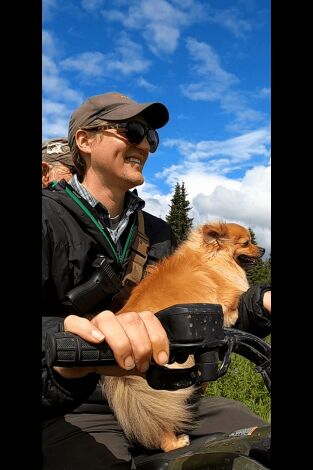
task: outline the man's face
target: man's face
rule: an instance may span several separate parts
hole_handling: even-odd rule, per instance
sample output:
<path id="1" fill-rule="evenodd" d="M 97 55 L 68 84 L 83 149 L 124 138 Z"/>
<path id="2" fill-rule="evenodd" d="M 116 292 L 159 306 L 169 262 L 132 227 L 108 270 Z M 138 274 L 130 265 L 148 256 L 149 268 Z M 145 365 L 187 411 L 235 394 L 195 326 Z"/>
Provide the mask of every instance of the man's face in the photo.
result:
<path id="1" fill-rule="evenodd" d="M 125 191 L 139 185 L 143 184 L 144 178 L 142 173 L 144 165 L 148 157 L 150 147 L 146 137 L 137 145 L 129 143 L 124 134 L 115 129 L 101 130 L 100 134 L 93 136 L 90 146 L 91 151 L 89 160 L 90 166 L 87 165 L 87 180 L 92 175 L 102 180 L 104 184 L 110 186 L 114 185 Z M 141 116 L 136 116 L 136 120 L 146 124 L 145 120 Z"/>

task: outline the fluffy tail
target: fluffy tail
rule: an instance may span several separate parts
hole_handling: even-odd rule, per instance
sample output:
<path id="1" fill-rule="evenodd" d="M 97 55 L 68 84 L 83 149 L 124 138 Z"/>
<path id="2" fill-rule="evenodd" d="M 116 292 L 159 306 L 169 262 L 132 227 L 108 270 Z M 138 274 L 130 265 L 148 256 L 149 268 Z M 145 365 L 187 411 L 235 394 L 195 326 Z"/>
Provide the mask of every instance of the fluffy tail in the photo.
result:
<path id="1" fill-rule="evenodd" d="M 137 376 L 115 377 L 107 376 L 103 378 L 102 390 L 108 401 L 108 402 L 128 439 L 136 441 L 147 448 L 160 448 L 161 437 L 164 432 L 172 432 L 177 433 L 192 428 L 191 421 L 192 421 L 194 405 L 187 404 L 187 400 L 193 395 L 196 387 L 191 387 L 174 391 L 156 390 L 151 388 L 143 378 Z"/>

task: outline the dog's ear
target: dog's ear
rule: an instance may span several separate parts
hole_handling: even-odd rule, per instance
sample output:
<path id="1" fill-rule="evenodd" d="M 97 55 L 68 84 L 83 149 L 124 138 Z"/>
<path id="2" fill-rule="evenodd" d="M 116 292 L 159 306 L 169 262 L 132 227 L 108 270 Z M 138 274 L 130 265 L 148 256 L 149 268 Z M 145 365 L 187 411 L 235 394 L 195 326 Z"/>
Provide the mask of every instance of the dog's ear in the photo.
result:
<path id="1" fill-rule="evenodd" d="M 213 242 L 214 241 L 220 241 L 227 236 L 227 226 L 225 223 L 221 222 L 215 222 L 217 223 L 212 223 L 203 225 L 202 228 L 202 234 L 204 242 L 208 244 Z"/>

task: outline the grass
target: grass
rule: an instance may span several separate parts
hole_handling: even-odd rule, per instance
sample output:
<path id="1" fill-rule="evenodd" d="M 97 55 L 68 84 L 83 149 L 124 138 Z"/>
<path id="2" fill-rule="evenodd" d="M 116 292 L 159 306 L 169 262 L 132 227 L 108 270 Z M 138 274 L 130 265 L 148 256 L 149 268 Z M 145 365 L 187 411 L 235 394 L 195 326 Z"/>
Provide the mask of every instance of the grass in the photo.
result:
<path id="1" fill-rule="evenodd" d="M 209 383 L 205 393 L 208 396 L 220 396 L 237 400 L 246 405 L 248 408 L 267 422 L 270 422 L 271 404 L 270 395 L 266 387 L 261 374 L 255 372 L 255 365 L 248 360 L 241 356 L 236 354 L 232 354 L 231 359 L 231 363 L 227 372 L 223 377 L 214 382 Z M 270 343 L 270 336 L 264 340 Z"/>

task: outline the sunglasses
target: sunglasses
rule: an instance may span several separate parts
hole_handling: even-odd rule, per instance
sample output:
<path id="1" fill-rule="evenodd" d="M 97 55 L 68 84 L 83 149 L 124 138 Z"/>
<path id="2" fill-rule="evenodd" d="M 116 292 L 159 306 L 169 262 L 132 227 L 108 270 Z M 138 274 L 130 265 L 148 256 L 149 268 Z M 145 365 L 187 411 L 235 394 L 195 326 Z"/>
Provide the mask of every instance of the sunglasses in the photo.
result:
<path id="1" fill-rule="evenodd" d="M 127 140 L 132 144 L 136 145 L 140 144 L 145 137 L 146 137 L 150 147 L 150 153 L 154 153 L 156 151 L 159 144 L 159 138 L 158 134 L 156 130 L 147 126 L 140 122 L 135 120 L 134 120 L 123 123 L 105 124 L 99 128 L 102 129 L 115 129 L 120 130 L 124 133 Z"/>

